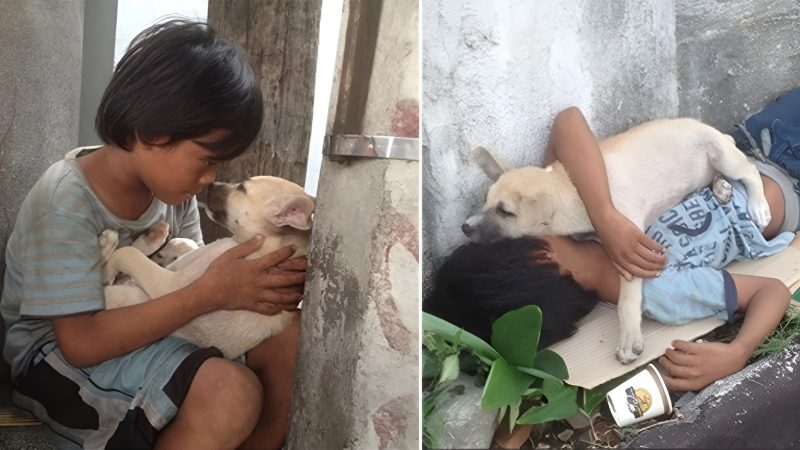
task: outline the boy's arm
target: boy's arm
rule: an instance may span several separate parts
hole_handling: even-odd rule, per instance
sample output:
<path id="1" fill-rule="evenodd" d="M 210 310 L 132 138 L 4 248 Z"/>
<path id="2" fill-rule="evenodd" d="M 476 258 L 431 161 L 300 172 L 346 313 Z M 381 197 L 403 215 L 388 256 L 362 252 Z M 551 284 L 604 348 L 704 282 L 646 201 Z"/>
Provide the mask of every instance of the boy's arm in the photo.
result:
<path id="1" fill-rule="evenodd" d="M 165 336 L 199 315 L 219 309 L 244 309 L 266 314 L 274 314 L 283 310 L 295 309 L 300 296 L 305 273 L 267 272 L 272 268 L 282 263 L 295 251 L 290 245 L 253 261 L 243 258 L 260 247 L 262 240 L 253 239 L 228 251 L 214 261 L 203 276 L 188 286 L 175 292 L 141 304 L 110 310 L 53 319 L 53 324 L 58 344 L 68 361 L 76 367 L 87 367 L 121 355 L 151 343 Z"/>
<path id="2" fill-rule="evenodd" d="M 754 276 L 732 274 L 737 291 L 738 310 L 745 313 L 743 324 L 735 339 L 730 343 L 696 343 L 679 340 L 672 342 L 673 349 L 668 349 L 659 361 L 669 373 L 663 377 L 670 390 L 681 391 L 698 390 L 717 380 L 741 370 L 754 351 L 760 344 L 777 326 L 784 314 L 790 299 L 790 292 L 780 280 Z"/>
<path id="3" fill-rule="evenodd" d="M 640 277 L 655 277 L 666 262 L 662 247 L 616 210 L 612 202 L 603 158 L 597 141 L 579 109 L 573 106 L 560 112 L 556 117 L 552 127 L 545 160 L 546 165 L 557 159 L 564 165 L 586 208 L 591 221 L 605 248 L 620 273 L 630 279 L 631 274 Z"/>

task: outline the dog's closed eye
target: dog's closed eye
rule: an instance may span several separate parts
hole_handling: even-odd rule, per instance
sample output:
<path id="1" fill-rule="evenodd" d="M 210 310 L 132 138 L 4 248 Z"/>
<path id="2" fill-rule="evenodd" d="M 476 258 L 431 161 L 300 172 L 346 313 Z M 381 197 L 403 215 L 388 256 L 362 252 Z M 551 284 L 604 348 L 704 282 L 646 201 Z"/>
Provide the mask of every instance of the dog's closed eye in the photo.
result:
<path id="1" fill-rule="evenodd" d="M 512 217 L 516 217 L 516 214 L 508 209 L 507 208 L 504 203 L 500 202 L 502 203 L 497 204 L 496 211 L 500 216 L 505 217 L 511 218 Z"/>

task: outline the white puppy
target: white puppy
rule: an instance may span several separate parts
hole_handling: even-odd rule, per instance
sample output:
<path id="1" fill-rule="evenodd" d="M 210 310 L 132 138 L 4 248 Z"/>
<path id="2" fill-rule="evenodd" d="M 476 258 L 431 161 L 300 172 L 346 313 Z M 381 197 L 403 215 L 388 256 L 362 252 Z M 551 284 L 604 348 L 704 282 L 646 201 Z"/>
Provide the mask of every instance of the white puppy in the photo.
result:
<path id="1" fill-rule="evenodd" d="M 209 187 L 206 208 L 211 219 L 233 232 L 233 238 L 221 239 L 185 254 L 165 268 L 152 261 L 139 249 L 133 246 L 116 249 L 119 241 L 116 232 L 107 230 L 97 239 L 106 260 L 104 268 L 104 283 L 110 284 L 119 273 L 129 275 L 135 283 L 106 286 L 105 293 L 106 308 L 110 309 L 144 302 L 167 294 L 186 286 L 201 276 L 212 261 L 229 249 L 259 234 L 265 237 L 262 247 L 247 258 L 253 259 L 293 243 L 297 249 L 295 256 L 307 254 L 314 200 L 296 184 L 277 177 L 258 176 L 237 184 L 215 183 Z M 203 347 L 216 346 L 228 358 L 236 358 L 265 339 L 277 333 L 287 326 L 295 313 L 282 312 L 274 316 L 268 316 L 248 311 L 231 311 L 219 310 L 196 318 L 173 334 L 193 342 Z M 144 248 L 154 246 L 153 241 L 165 238 L 164 223 L 149 233 Z M 158 253 L 176 250 L 167 247 Z"/>
<path id="2" fill-rule="evenodd" d="M 748 190 L 748 213 L 762 229 L 769 223 L 770 213 L 758 171 L 735 146 L 731 137 L 697 121 L 683 118 L 650 121 L 600 142 L 613 202 L 617 209 L 642 229 L 688 194 L 710 183 L 718 171 L 727 178 L 741 181 Z M 495 160 L 482 148 L 475 153 L 480 166 L 495 181 L 479 214 L 469 218 L 462 227 L 466 235 L 477 241 L 506 237 L 564 235 L 592 232 L 593 228 L 583 204 L 563 165 L 557 162 L 547 168 L 527 167 L 509 170 Z M 622 278 L 618 308 L 621 330 L 617 351 L 618 360 L 626 364 L 635 360 L 643 349 L 641 330 L 641 278 L 629 282 Z"/>

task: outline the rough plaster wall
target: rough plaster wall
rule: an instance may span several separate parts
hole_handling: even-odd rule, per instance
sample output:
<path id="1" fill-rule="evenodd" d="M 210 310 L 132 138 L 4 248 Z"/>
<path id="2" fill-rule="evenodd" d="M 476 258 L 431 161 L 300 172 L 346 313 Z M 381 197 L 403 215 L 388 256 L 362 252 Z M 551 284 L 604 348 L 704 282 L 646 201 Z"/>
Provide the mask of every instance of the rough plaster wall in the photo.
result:
<path id="1" fill-rule="evenodd" d="M 372 71 L 367 103 L 362 126 L 365 131 L 377 135 L 398 135 L 392 126 L 392 119 L 400 101 L 404 100 L 419 103 L 419 0 L 395 1 L 383 2 L 376 46 L 376 55 Z M 417 137 L 405 133 L 405 137 Z"/>
<path id="2" fill-rule="evenodd" d="M 678 110 L 676 78 L 673 3 L 661 0 L 600 2 L 585 0 L 565 2 L 556 0 L 531 2 L 510 0 L 453 2 L 446 0 L 430 0 L 422 3 L 423 49 L 423 217 L 425 282 L 444 256 L 465 240 L 459 228 L 464 219 L 482 203 L 489 182 L 468 158 L 470 150 L 481 144 L 515 165 L 538 163 L 541 159 L 553 117 L 562 108 L 575 104 L 583 110 L 595 132 L 601 136 L 609 135 L 649 118 L 675 116 Z"/>
<path id="3" fill-rule="evenodd" d="M 4 255 L 5 244 L 15 221 L 19 206 L 29 189 L 49 165 L 61 158 L 78 143 L 78 123 L 84 11 L 84 2 L 79 0 L 53 2 L 42 0 L 0 0 L 0 107 L 0 189 L 3 193 L 3 199 L 0 203 L 0 255 Z M 5 269 L 4 258 L 0 258 L 0 274 Z"/>
<path id="4" fill-rule="evenodd" d="M 724 131 L 730 131 L 739 122 L 785 91 L 800 84 L 800 32 L 798 28 L 800 17 L 800 3 L 796 0 L 676 0 L 676 36 L 678 52 L 678 73 L 680 89 L 680 114 L 698 118 Z"/>
<path id="5" fill-rule="evenodd" d="M 292 415 L 287 448 L 299 449 L 314 448 L 419 448 L 418 425 L 418 272 L 419 268 L 418 225 L 418 163 L 395 160 L 356 160 L 347 164 L 324 161 L 310 259 L 313 264 L 306 286 L 307 297 L 303 309 L 301 344 L 292 401 Z M 359 202 L 353 202 L 353 194 L 358 194 Z"/>

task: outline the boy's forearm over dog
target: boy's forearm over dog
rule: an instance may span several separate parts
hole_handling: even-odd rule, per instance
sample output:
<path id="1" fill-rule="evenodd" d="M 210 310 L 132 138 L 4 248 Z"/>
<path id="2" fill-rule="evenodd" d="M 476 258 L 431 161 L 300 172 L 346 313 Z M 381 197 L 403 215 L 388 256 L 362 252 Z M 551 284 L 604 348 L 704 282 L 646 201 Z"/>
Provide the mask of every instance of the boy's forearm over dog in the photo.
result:
<path id="1" fill-rule="evenodd" d="M 206 274 L 191 284 L 172 293 L 145 303 L 83 315 L 54 319 L 53 324 L 58 344 L 69 363 L 77 367 L 91 366 L 147 345 L 171 333 L 197 316 L 220 309 L 244 309 L 266 314 L 275 314 L 281 311 L 295 309 L 302 293 L 303 273 L 266 273 L 268 269 L 284 262 L 295 250 L 289 246 L 254 260 L 245 260 L 244 256 L 248 255 L 261 244 L 253 240 L 228 251 L 210 266 Z"/>
<path id="2" fill-rule="evenodd" d="M 195 317 L 213 310 L 200 285 L 194 284 L 173 293 L 145 303 L 109 310 L 102 310 L 94 313 L 54 319 L 53 324 L 57 342 L 68 362 L 74 366 L 79 368 L 92 366 L 147 345 L 169 334 Z"/>
<path id="3" fill-rule="evenodd" d="M 662 254 L 663 248 L 647 236 L 638 227 L 616 210 L 612 202 L 605 165 L 599 145 L 580 110 L 573 106 L 560 112 L 554 121 L 547 150 L 564 165 L 587 211 L 589 218 L 618 270 L 624 276 L 630 280 L 631 274 L 640 277 L 651 277 L 656 276 L 667 260 Z"/>
<path id="4" fill-rule="evenodd" d="M 605 166 L 598 143 L 580 110 L 574 106 L 560 112 L 554 120 L 548 145 L 548 151 L 552 153 L 556 159 L 563 164 L 582 199 L 590 218 L 596 227 L 595 218 L 599 218 L 606 214 L 607 210 L 614 209 L 609 188 Z"/>
<path id="5" fill-rule="evenodd" d="M 790 293 L 781 281 L 769 278 L 740 275 L 733 275 L 737 290 L 739 310 L 746 313 L 742 326 L 734 340 L 729 343 L 697 343 L 685 341 L 676 341 L 672 343 L 674 349 L 667 349 L 664 356 L 658 359 L 668 372 L 664 377 L 669 389 L 677 391 L 698 390 L 717 380 L 741 370 L 755 350 L 779 323 L 790 300 Z"/>

